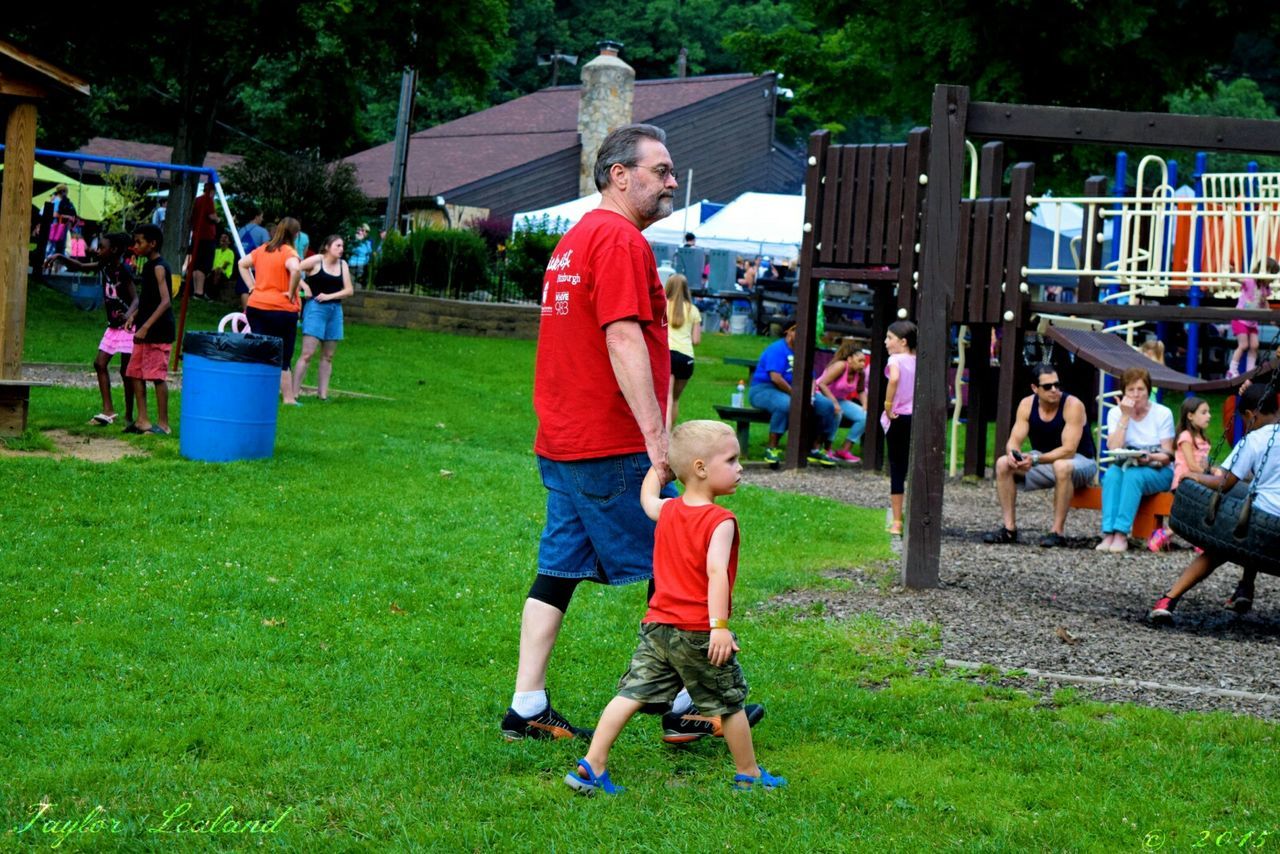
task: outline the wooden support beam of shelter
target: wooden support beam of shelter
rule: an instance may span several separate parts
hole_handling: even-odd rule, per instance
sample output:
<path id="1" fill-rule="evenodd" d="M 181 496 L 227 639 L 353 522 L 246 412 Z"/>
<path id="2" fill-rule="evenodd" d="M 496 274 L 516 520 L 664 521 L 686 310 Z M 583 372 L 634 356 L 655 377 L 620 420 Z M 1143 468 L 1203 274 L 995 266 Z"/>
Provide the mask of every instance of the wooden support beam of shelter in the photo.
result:
<path id="1" fill-rule="evenodd" d="M 902 578 L 906 587 L 937 587 L 942 527 L 942 509 L 947 402 L 946 378 L 949 359 L 949 327 L 953 285 L 957 275 L 960 204 L 965 162 L 965 134 L 968 88 L 957 86 L 938 86 L 933 95 L 921 268 L 917 306 L 918 343 L 907 494 L 910 528 L 905 541 Z"/>
<path id="2" fill-rule="evenodd" d="M 1152 148 L 1171 148 L 1261 154 L 1280 154 L 1280 123 L 1271 120 L 1185 115 L 984 102 L 974 102 L 969 105 L 966 133 L 973 137 L 1050 142 L 1072 145 L 1087 144 L 1113 146 L 1136 145 Z"/>
<path id="3" fill-rule="evenodd" d="M 26 316 L 29 234 L 38 100 L 54 95 L 69 93 L 87 95 L 90 90 L 85 82 L 5 42 L 0 40 L 0 104 L 6 117 L 3 190 L 0 194 L 0 381 L 7 381 L 10 387 L 20 382 Z M 17 420 L 6 421 L 5 434 L 21 433 L 25 429 L 26 400 L 24 395 Z"/>

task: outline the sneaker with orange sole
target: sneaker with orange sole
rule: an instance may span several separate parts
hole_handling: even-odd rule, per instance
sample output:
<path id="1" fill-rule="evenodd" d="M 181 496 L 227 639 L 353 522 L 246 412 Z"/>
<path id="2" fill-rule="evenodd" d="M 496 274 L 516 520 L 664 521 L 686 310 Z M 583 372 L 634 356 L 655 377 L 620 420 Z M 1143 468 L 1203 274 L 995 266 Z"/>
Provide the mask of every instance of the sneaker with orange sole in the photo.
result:
<path id="1" fill-rule="evenodd" d="M 590 738 L 594 731 L 573 726 L 548 703 L 547 708 L 537 715 L 528 718 L 521 716 L 513 709 L 509 708 L 501 724 L 503 736 L 510 742 L 526 738 L 543 739 L 555 739 Z"/>
<path id="2" fill-rule="evenodd" d="M 721 722 L 721 716 L 705 716 L 700 714 L 696 706 L 691 706 L 682 716 L 671 712 L 664 714 L 662 719 L 663 729 L 662 741 L 669 744 L 684 744 L 699 740 L 708 736 L 723 737 Z M 749 725 L 753 728 L 765 715 L 764 706 L 757 704 L 749 704 L 744 707 Z"/>

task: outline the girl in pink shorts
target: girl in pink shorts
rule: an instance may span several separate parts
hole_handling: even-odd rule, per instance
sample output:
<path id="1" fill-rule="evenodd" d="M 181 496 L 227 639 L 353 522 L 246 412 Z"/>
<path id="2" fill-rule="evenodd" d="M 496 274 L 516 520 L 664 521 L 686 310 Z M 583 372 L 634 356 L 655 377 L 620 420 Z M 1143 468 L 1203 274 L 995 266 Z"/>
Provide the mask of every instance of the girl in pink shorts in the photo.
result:
<path id="1" fill-rule="evenodd" d="M 131 269 L 125 258 L 131 243 L 130 235 L 122 233 L 112 233 L 99 236 L 96 260 L 83 262 L 63 255 L 53 255 L 50 259 L 77 271 L 98 272 L 100 276 L 107 327 L 100 341 L 94 364 L 103 407 L 88 423 L 104 427 L 113 423 L 117 418 L 112 399 L 109 366 L 113 356 L 120 354 L 120 374 L 124 388 L 125 416 L 126 422 L 133 421 L 134 399 L 132 384 L 124 377 L 133 351 L 134 328 L 126 320 L 137 299 Z"/>
<path id="2" fill-rule="evenodd" d="M 1256 366 L 1259 348 L 1259 323 L 1254 320 L 1238 320 L 1231 321 L 1231 329 L 1237 340 L 1237 346 L 1230 359 L 1227 374 L 1228 378 L 1250 371 Z M 1270 295 L 1271 281 L 1260 283 L 1254 278 L 1250 277 L 1242 280 L 1240 296 L 1236 308 L 1247 310 L 1265 309 L 1269 307 L 1268 300 Z M 1266 261 L 1267 272 L 1273 274 L 1280 272 L 1280 266 L 1275 259 L 1269 257 Z M 1243 368 L 1239 367 L 1240 360 L 1248 354 Z"/>

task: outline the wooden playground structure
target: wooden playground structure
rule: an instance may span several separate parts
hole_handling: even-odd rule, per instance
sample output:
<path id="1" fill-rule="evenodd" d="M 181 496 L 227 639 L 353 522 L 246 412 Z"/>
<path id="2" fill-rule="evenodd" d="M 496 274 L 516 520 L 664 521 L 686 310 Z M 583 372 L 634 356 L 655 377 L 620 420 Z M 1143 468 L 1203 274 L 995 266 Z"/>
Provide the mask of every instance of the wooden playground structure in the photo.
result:
<path id="1" fill-rule="evenodd" d="M 882 341 L 888 324 L 899 317 L 913 318 L 920 328 L 902 581 L 913 588 L 938 585 L 952 325 L 967 327 L 973 342 L 983 342 L 999 330 L 999 369 L 993 369 L 984 353 L 970 361 L 964 471 L 969 476 L 985 477 L 988 401 L 996 395 L 995 448 L 1005 447 L 1017 400 L 1027 393 L 1023 345 L 1043 318 L 1048 336 L 1103 371 L 1140 356 L 1113 332 L 1070 328 L 1114 323 L 1127 332 L 1144 322 L 1226 323 L 1234 319 L 1273 320 L 1270 311 L 1198 305 L 1201 292 L 1232 291 L 1249 274 L 1261 281 L 1275 279 L 1249 260 L 1264 257 L 1280 243 L 1280 192 L 1260 176 L 1217 176 L 1202 199 L 1175 198 L 1165 183 L 1122 199 L 1106 195 L 1106 177 L 1090 177 L 1078 199 L 1035 197 L 1033 163 L 1014 164 L 1007 195 L 1003 194 L 1004 140 L 1280 155 L 1280 122 L 970 101 L 967 87 L 939 85 L 933 95 L 930 128 L 913 130 L 904 145 L 834 145 L 825 131 L 811 136 L 806 179 L 806 205 L 797 305 L 796 376 L 813 375 L 818 285 L 824 280 L 865 283 L 875 290 L 869 399 L 873 415 L 884 401 Z M 1031 208 L 1066 201 L 1082 204 L 1087 212 L 1079 250 L 1067 265 L 1055 247 L 1050 266 L 1033 271 L 1076 281 L 1077 303 L 1033 302 L 1027 282 Z M 786 466 L 799 467 L 817 422 L 804 385 L 796 383 L 790 419 L 799 441 L 788 442 Z M 977 196 L 964 199 L 966 138 L 991 140 L 981 147 Z M 1240 381 L 1200 381 L 1165 368 L 1164 388 L 1227 388 Z M 864 441 L 864 466 L 881 467 L 878 419 L 869 416 Z M 1137 304 L 1137 298 L 1186 287 L 1192 305 Z M 1104 263 L 1101 247 L 1105 221 L 1111 218 L 1120 258 Z M 1050 318 L 1065 316 L 1065 328 L 1049 328 Z M 1117 341 L 1133 355 L 1115 351 Z"/>
<path id="2" fill-rule="evenodd" d="M 37 105 L 47 98 L 89 94 L 89 86 L 84 81 L 5 42 L 0 41 L 0 101 L 6 114 L 3 193 L 0 199 L 0 436 L 20 435 L 26 427 L 30 387 L 37 384 L 22 380 L 22 355 L 26 316 L 26 297 L 31 200 L 36 148 Z"/>

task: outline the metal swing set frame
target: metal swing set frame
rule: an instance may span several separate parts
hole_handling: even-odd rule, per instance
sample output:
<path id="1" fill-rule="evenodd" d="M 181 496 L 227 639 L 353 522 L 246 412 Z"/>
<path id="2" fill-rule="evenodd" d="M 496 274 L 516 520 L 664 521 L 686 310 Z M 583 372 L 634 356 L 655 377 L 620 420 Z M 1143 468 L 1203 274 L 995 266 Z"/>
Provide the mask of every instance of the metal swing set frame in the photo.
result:
<path id="1" fill-rule="evenodd" d="M 179 174 L 195 174 L 205 176 L 213 185 L 216 199 L 226 219 L 228 230 L 239 257 L 243 257 L 244 250 L 216 168 L 157 162 L 36 148 L 35 155 L 79 164 L 82 178 L 84 163 L 98 163 L 110 167 L 114 166 L 152 170 L 158 174 L 164 171 Z M 191 250 L 192 263 L 188 265 L 183 281 L 182 296 L 175 343 L 171 359 L 171 370 L 177 370 L 181 357 L 183 336 L 191 293 L 190 280 L 193 272 L 194 262 L 202 243 L 194 235 Z M 4 146 L 0 144 L 0 151 L 4 151 Z"/>

